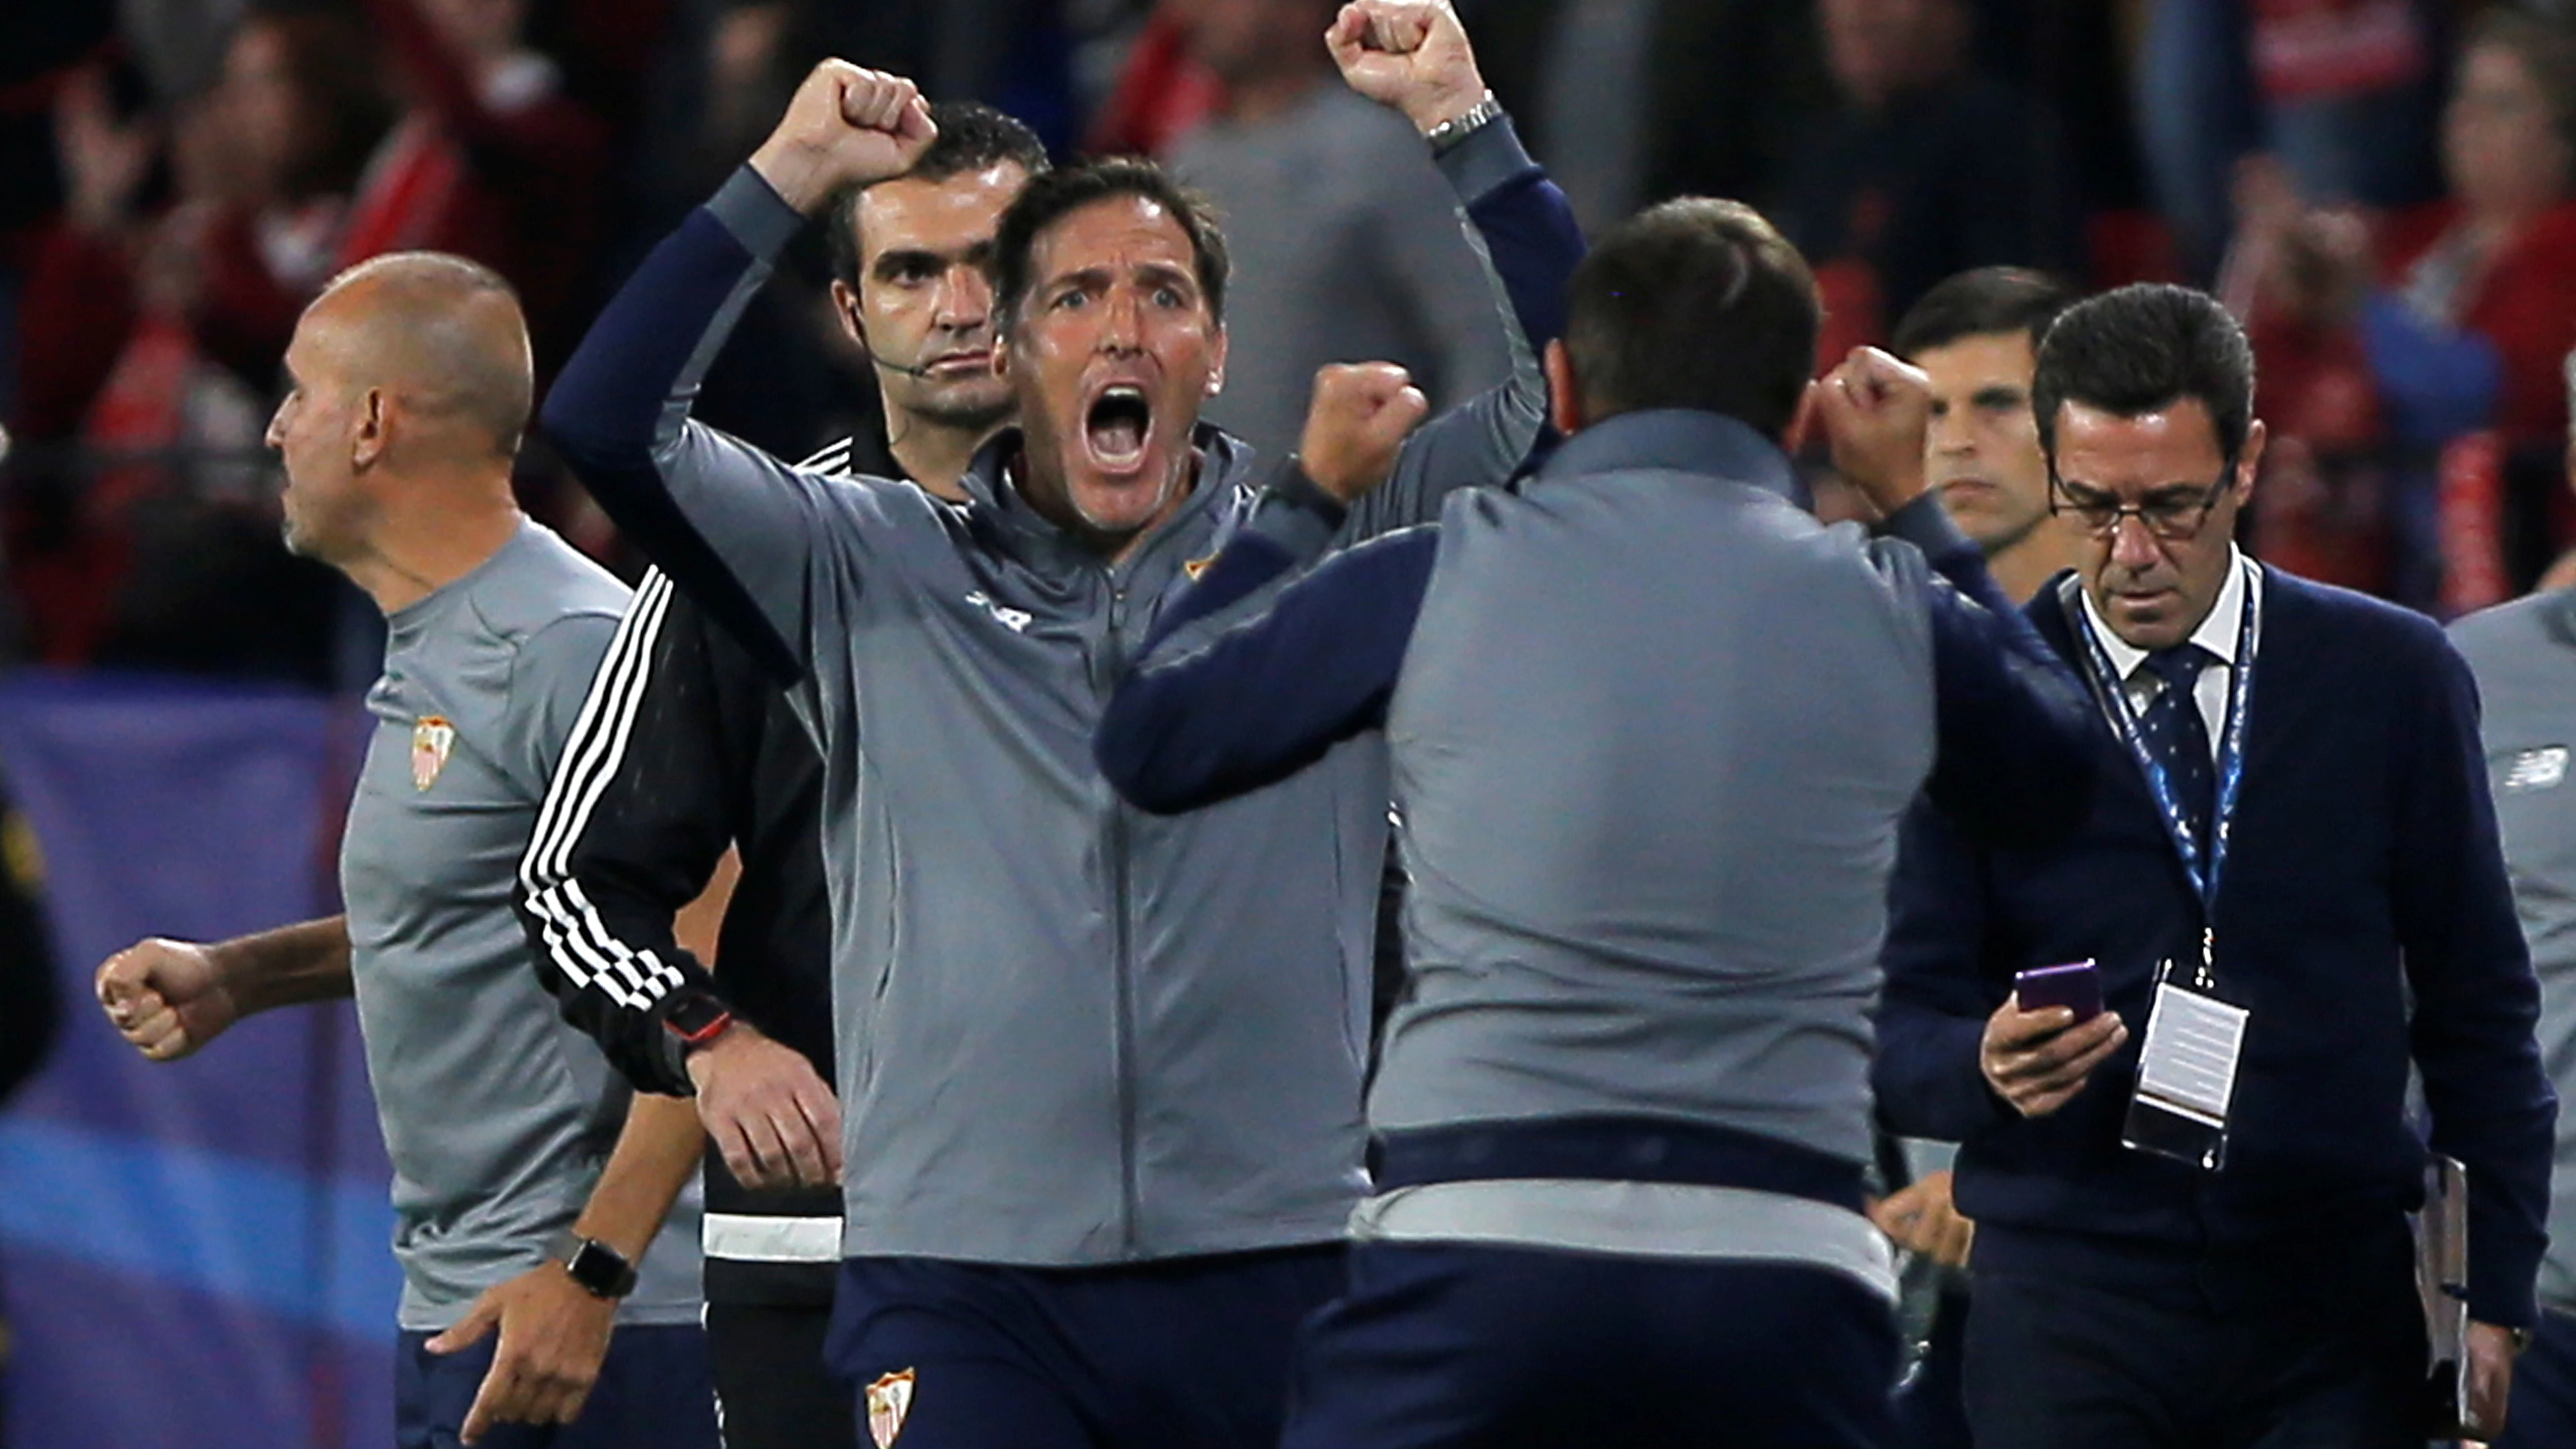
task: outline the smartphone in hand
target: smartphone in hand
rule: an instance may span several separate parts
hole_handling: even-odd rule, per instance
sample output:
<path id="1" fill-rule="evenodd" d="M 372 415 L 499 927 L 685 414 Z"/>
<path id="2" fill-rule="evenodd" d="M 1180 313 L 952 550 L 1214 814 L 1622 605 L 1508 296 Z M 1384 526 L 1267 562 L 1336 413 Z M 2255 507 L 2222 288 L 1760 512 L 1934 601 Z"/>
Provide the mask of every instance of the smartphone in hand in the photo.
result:
<path id="1" fill-rule="evenodd" d="M 2076 1024 L 2101 1014 L 2103 1002 L 2095 961 L 2090 960 L 2036 968 L 2019 972 L 2015 978 L 2015 995 L 2020 1009 L 2027 1012 L 2062 1006 L 2072 1010 Z"/>

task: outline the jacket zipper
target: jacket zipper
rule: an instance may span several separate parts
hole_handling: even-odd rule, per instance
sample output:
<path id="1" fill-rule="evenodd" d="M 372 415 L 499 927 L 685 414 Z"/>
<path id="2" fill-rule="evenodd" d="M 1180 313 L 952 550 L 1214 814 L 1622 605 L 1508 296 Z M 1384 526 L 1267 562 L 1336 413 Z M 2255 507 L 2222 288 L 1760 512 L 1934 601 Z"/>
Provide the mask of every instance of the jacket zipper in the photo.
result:
<path id="1" fill-rule="evenodd" d="M 1112 793 L 1104 845 L 1108 855 L 1114 935 L 1115 1020 L 1113 1033 L 1122 1199 L 1121 1257 L 1133 1259 L 1140 1248 L 1141 1191 L 1138 1162 L 1138 1094 L 1135 1064 L 1136 1039 L 1133 934 L 1127 804 Z M 1124 632 L 1129 582 L 1147 557 L 1183 532 L 1190 507 L 1214 506 L 1197 500 L 1146 538 L 1124 562 L 1104 565 L 1103 576 L 1111 595 L 1096 687 L 1104 701 L 1123 673 L 1125 663 Z"/>
<path id="2" fill-rule="evenodd" d="M 1122 1197 L 1121 1257 L 1133 1258 L 1138 1250 L 1141 1195 L 1138 1166 L 1137 1093 L 1135 1063 L 1135 994 L 1129 878 L 1130 867 L 1125 804 L 1112 794 L 1106 840 L 1114 931 L 1115 1018 L 1113 1035 Z M 1110 599 L 1100 687 L 1105 695 L 1123 671 L 1126 587 L 1113 569 L 1108 572 Z"/>

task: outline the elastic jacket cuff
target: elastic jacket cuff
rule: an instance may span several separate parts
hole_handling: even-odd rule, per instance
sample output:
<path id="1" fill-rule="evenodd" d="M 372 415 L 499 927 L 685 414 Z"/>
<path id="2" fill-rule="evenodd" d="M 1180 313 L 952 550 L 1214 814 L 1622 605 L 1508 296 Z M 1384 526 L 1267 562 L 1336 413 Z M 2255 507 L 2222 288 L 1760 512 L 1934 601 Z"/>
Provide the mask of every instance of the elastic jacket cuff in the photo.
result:
<path id="1" fill-rule="evenodd" d="M 1470 203 L 1539 168 L 1524 147 L 1507 112 L 1475 130 L 1436 157 L 1436 162 L 1462 201 Z"/>
<path id="2" fill-rule="evenodd" d="M 736 169 L 706 206 L 753 258 L 764 261 L 774 259 L 804 227 L 806 218 L 786 202 L 748 163 Z"/>
<path id="3" fill-rule="evenodd" d="M 1293 455 L 1277 466 L 1257 504 L 1249 527 L 1298 558 L 1309 558 L 1320 552 L 1342 526 L 1348 515 L 1348 506 L 1306 475 Z"/>

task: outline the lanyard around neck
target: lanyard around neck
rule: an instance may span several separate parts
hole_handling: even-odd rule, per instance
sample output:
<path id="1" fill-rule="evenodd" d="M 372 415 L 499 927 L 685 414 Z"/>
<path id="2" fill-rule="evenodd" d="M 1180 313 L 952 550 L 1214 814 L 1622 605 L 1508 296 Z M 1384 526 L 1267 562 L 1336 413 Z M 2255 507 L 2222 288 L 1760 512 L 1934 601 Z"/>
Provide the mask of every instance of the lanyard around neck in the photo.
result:
<path id="1" fill-rule="evenodd" d="M 2260 591 L 2250 577 L 2246 580 L 2228 710 L 2217 760 L 2218 788 L 2207 842 L 2195 839 L 2170 774 L 2145 741 L 2139 716 L 2129 699 L 2125 684 L 2080 599 L 2080 583 L 2072 580 L 2060 600 L 2072 628 L 2085 645 L 2095 684 L 2124 741 L 2143 772 L 2168 834 L 2204 906 L 2204 920 L 2213 915 L 2243 775 L 2244 742 L 2259 638 Z M 2198 709 L 2198 699 L 2186 697 L 2181 707 Z"/>

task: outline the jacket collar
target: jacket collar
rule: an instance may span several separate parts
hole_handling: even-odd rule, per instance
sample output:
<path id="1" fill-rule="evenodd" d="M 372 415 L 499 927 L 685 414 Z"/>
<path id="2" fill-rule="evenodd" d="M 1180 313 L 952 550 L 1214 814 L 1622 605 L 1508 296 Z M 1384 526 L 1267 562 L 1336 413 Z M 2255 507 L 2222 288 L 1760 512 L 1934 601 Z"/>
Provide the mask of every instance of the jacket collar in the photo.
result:
<path id="1" fill-rule="evenodd" d="M 1077 557 L 1098 561 L 1099 555 L 1083 537 L 1044 517 L 1027 501 L 1010 477 L 1010 468 L 1024 455 L 1023 431 L 1013 425 L 1000 430 L 978 450 L 960 481 L 972 512 L 1021 546 L 1047 557 Z M 1253 449 L 1204 420 L 1194 427 L 1192 442 L 1199 461 L 1196 482 L 1177 510 L 1128 558 L 1131 565 L 1152 550 L 1156 541 L 1219 509 L 1253 472 Z"/>
<path id="2" fill-rule="evenodd" d="M 1723 478 L 1767 491 L 1803 507 L 1808 502 L 1790 461 L 1777 445 L 1737 419 L 1713 412 L 1685 409 L 1654 409 L 1621 414 L 1583 429 L 1560 444 L 1537 473 L 1537 482 L 1579 475 L 1634 470 L 1667 470 Z"/>

